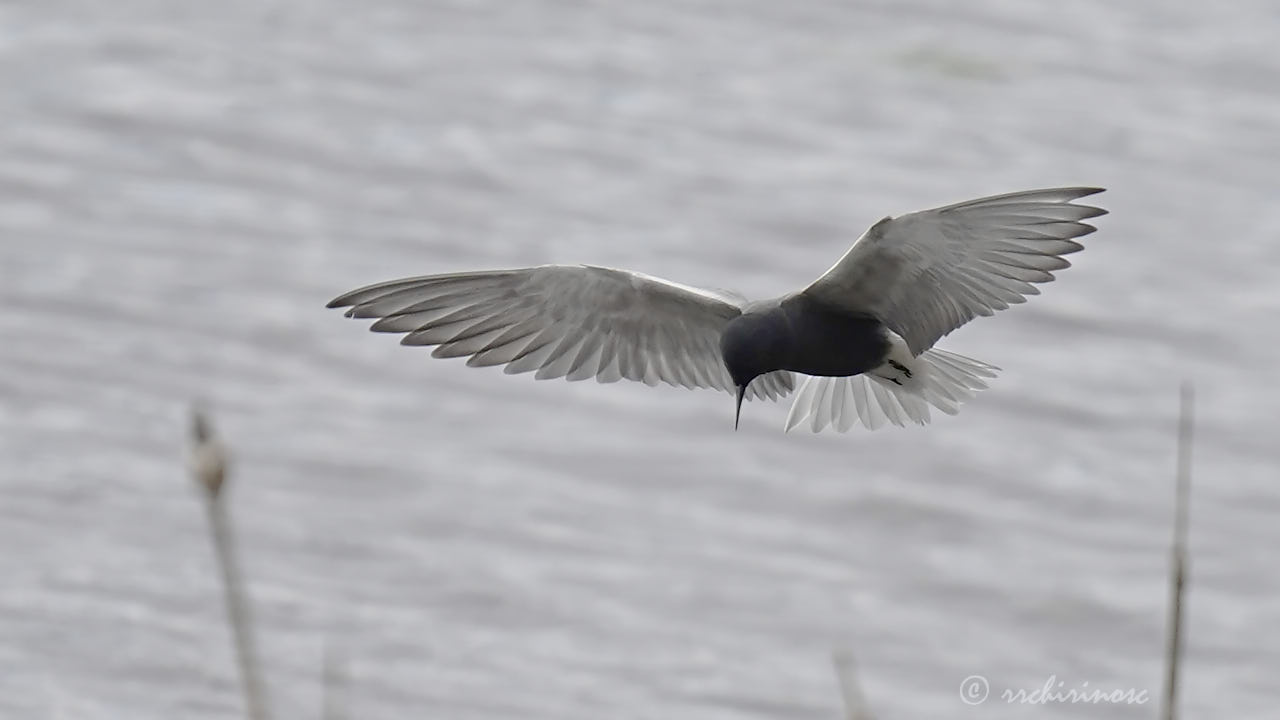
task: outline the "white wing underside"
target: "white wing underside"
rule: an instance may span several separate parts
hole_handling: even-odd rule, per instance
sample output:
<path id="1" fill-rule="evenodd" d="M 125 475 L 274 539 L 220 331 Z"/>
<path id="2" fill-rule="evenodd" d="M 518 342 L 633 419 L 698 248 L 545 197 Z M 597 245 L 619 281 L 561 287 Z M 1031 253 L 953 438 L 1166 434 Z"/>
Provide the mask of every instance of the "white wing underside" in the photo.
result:
<path id="1" fill-rule="evenodd" d="M 572 381 L 594 378 L 605 383 L 622 380 L 733 392 L 734 387 L 720 355 L 719 339 L 726 323 L 742 313 L 740 301 L 728 294 L 695 288 L 632 272 L 599 267 L 550 265 L 528 268 L 417 277 L 380 283 L 353 291 L 331 301 L 330 307 L 350 307 L 346 315 L 357 318 L 378 318 L 371 330 L 405 334 L 402 345 L 435 346 L 434 357 L 467 357 L 468 366 L 503 366 L 507 374 L 534 372 L 537 379 L 565 378 Z M 773 372 L 754 379 L 746 397 L 774 399 L 786 396 L 795 384 L 790 372 Z"/>

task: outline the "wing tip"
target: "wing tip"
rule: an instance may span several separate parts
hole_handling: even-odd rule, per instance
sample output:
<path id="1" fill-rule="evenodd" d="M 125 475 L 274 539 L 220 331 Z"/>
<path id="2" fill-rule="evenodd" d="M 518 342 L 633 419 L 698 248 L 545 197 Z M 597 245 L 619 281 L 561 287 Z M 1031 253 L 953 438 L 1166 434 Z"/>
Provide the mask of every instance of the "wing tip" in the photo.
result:
<path id="1" fill-rule="evenodd" d="M 1065 198 L 1059 202 L 1072 203 L 1076 200 L 1096 195 L 1105 192 L 1106 188 L 1098 186 L 1061 186 L 1063 187 L 1046 188 L 1039 190 L 1026 191 L 1025 193 L 1011 193 L 1015 196 L 1024 194 L 1028 195 L 1053 193 Z"/>

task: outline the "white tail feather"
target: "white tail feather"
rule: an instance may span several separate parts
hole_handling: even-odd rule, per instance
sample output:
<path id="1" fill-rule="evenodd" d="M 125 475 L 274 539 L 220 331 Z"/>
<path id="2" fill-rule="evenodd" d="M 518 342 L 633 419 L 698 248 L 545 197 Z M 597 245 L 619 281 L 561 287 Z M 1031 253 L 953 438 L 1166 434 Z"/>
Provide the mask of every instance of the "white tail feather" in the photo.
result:
<path id="1" fill-rule="evenodd" d="M 924 425 L 930 421 L 930 406 L 952 415 L 957 413 L 960 405 L 978 391 L 988 388 L 984 379 L 994 378 L 999 368 L 964 356 L 932 348 L 913 358 L 900 338 L 891 336 L 893 344 L 884 364 L 864 374 L 845 377 L 808 376 L 797 393 L 786 422 L 786 431 L 806 423 L 815 434 L 830 426 L 841 432 L 848 431 L 858 420 L 866 428 L 875 430 L 889 423 L 903 427 L 909 422 Z"/>

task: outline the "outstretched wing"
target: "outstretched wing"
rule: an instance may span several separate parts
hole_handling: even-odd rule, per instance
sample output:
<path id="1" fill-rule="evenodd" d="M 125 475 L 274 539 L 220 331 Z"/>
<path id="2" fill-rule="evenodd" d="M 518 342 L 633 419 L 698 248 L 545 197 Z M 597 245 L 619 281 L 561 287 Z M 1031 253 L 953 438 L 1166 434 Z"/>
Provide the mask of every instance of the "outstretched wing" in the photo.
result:
<path id="1" fill-rule="evenodd" d="M 988 316 L 1040 292 L 1033 284 L 1053 281 L 1053 272 L 1071 265 L 1063 256 L 1084 248 L 1072 239 L 1094 232 L 1094 227 L 1081 221 L 1106 214 L 1104 209 L 1071 202 L 1103 191 L 1099 188 L 1076 187 L 1027 191 L 984 198 L 882 220 L 871 227 L 829 271 L 808 287 L 803 293 L 833 307 L 874 315 L 902 337 L 916 356 L 932 346 L 937 340 L 977 316 Z"/>
<path id="2" fill-rule="evenodd" d="M 425 276 L 389 281 L 352 291 L 332 300 L 328 307 L 349 307 L 348 317 L 379 318 L 370 329 L 381 332 L 406 333 L 402 345 L 436 346 L 434 357 L 468 357 L 468 366 L 504 365 L 506 374 L 534 372 L 537 379 L 560 378 L 612 382 L 622 379 L 731 392 L 734 387 L 722 360 L 718 341 L 727 322 L 741 314 L 741 307 L 728 296 L 632 272 L 599 267 L 550 265 L 530 268 Z M 750 395 L 773 399 L 787 394 L 794 384 L 790 373 L 771 373 L 752 382 Z"/>

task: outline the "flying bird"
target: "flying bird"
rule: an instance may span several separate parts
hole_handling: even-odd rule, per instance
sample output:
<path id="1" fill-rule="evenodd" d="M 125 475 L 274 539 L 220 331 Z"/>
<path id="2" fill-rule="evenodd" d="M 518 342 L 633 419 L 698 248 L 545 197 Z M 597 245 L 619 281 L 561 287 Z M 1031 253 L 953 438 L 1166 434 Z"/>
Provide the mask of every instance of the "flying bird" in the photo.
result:
<path id="1" fill-rule="evenodd" d="M 698 288 L 631 271 L 586 265 L 558 265 L 413 277 L 374 284 L 336 297 L 328 307 L 348 307 L 347 317 L 378 318 L 371 330 L 404 334 L 402 345 L 435 346 L 433 357 L 468 357 L 467 366 L 504 366 L 507 374 L 534 372 L 537 379 L 617 381 L 621 379 L 725 391 L 735 395 L 735 429 L 744 398 L 779 399 L 794 391 L 796 374 L 806 376 L 794 399 L 785 429 L 807 424 L 814 433 L 830 426 L 844 433 L 858 421 L 868 428 L 929 422 L 931 407 L 950 414 L 995 376 L 998 367 L 933 347 L 939 339 L 973 319 L 1021 303 L 1071 263 L 1062 256 L 1084 249 L 1075 240 L 1096 230 L 1084 221 L 1107 211 L 1073 201 L 1101 192 L 1102 188 L 1070 187 L 1003 194 L 883 219 L 871 226 L 835 265 L 806 288 L 772 299 L 752 302 L 729 293 Z"/>

